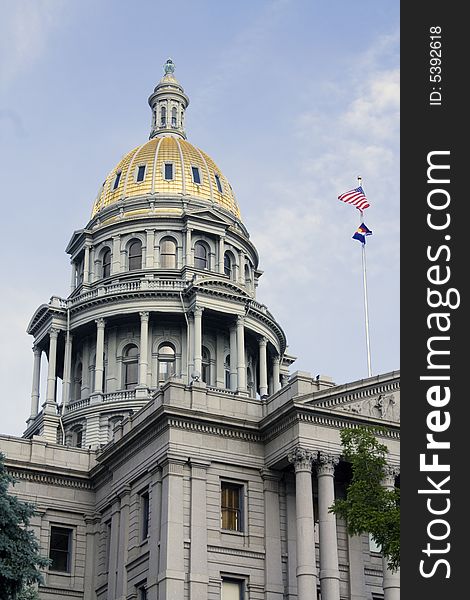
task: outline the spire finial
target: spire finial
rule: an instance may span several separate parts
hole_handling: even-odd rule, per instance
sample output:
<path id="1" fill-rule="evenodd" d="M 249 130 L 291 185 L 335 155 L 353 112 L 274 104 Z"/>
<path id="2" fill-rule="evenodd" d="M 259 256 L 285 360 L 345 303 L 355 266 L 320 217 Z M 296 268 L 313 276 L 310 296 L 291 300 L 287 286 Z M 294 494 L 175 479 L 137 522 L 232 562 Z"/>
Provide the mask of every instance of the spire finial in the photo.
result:
<path id="1" fill-rule="evenodd" d="M 164 69 L 165 75 L 172 74 L 173 74 L 175 70 L 175 66 L 171 58 L 168 58 L 164 66 Z"/>

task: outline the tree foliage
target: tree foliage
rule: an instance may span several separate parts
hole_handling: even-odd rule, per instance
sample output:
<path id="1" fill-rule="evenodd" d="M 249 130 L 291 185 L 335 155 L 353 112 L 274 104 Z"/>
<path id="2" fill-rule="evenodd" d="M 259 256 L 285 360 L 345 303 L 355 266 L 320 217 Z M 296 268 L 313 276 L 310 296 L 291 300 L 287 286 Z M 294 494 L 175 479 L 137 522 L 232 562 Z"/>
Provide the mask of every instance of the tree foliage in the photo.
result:
<path id="1" fill-rule="evenodd" d="M 14 481 L 13 477 L 7 473 L 4 463 L 4 455 L 0 452 L 0 599 L 15 600 L 35 598 L 35 591 L 32 585 L 42 582 L 40 569 L 48 565 L 49 561 L 40 555 L 38 542 L 32 530 L 28 529 L 31 518 L 36 510 L 32 504 L 20 501 L 17 497 L 9 493 L 8 488 Z"/>
<path id="2" fill-rule="evenodd" d="M 383 481 L 386 475 L 386 458 L 388 454 L 388 448 L 379 442 L 372 430 L 361 428 L 357 429 L 342 429 L 341 435 L 344 457 L 352 466 L 352 479 L 347 487 L 345 499 L 336 499 L 329 511 L 345 519 L 351 535 L 370 533 L 387 560 L 389 568 L 394 571 L 398 569 L 400 562 L 400 508 L 399 504 L 400 492 L 399 488 L 385 489 L 383 485 Z"/>

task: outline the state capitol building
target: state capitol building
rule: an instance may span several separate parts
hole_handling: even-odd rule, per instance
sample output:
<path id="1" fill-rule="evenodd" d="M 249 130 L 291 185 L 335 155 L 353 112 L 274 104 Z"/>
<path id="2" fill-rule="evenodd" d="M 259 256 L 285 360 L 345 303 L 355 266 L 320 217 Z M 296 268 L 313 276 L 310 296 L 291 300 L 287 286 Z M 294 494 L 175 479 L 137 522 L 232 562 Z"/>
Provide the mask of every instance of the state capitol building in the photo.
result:
<path id="1" fill-rule="evenodd" d="M 31 410 L 23 437 L 0 436 L 0 449 L 6 456 L 6 465 L 17 481 L 12 492 L 38 507 L 32 524 L 44 555 L 52 559 L 39 590 L 40 600 L 398 600 L 400 575 L 389 571 L 368 536 L 349 536 L 344 522 L 328 511 L 335 498 L 344 496 L 351 467 L 341 459 L 341 428 L 378 424 L 386 428 L 381 440 L 390 450 L 389 486 L 395 485 L 399 460 L 399 372 L 392 372 L 337 386 L 330 378 L 292 370 L 295 358 L 287 353 L 286 334 L 269 309 L 255 298 L 260 272 L 258 253 L 246 229 L 232 187 L 211 157 L 185 139 L 185 113 L 190 101 L 174 74 L 174 64 L 168 59 L 163 77 L 149 97 L 152 119 L 150 139 L 128 152 L 107 176 L 93 204 L 88 224 L 74 232 L 66 249 L 71 261 L 71 292 L 67 299 L 54 296 L 34 312 L 27 329 L 33 340 Z M 47 382 L 40 383 L 41 364 L 47 361 Z M 62 402 L 57 403 L 60 380 Z"/>

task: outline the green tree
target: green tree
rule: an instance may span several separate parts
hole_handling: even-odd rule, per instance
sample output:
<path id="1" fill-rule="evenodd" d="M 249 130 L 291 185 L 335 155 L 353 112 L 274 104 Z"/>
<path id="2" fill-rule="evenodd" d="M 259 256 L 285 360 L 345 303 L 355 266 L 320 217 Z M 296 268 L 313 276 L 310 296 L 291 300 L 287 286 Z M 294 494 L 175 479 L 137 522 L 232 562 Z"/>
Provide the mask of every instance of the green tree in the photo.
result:
<path id="1" fill-rule="evenodd" d="M 381 548 L 382 553 L 387 560 L 389 568 L 394 571 L 398 569 L 400 562 L 400 491 L 397 487 L 391 490 L 383 488 L 383 482 L 386 472 L 388 450 L 386 446 L 378 441 L 373 430 L 363 428 L 351 429 L 347 428 L 340 431 L 344 457 L 352 465 L 352 477 L 346 491 L 346 499 L 336 499 L 329 511 L 346 519 L 348 530 L 351 535 L 370 533 L 375 541 Z"/>
<path id="2" fill-rule="evenodd" d="M 0 452 L 0 599 L 5 600 L 12 600 L 31 599 L 35 597 L 35 590 L 31 586 L 42 581 L 40 569 L 48 565 L 50 561 L 40 555 L 38 542 L 32 530 L 28 529 L 31 518 L 36 510 L 32 504 L 23 502 L 8 492 L 9 485 L 14 484 L 14 479 L 6 470 L 4 463 L 4 455 Z"/>

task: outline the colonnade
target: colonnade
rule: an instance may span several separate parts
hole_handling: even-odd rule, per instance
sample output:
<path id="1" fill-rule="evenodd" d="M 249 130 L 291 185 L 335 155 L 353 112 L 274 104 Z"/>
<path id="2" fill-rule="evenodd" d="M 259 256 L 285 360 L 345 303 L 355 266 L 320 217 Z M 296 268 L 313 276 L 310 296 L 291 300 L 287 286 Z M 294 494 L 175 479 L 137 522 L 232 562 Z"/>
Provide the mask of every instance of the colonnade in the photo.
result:
<path id="1" fill-rule="evenodd" d="M 317 598 L 317 589 L 319 583 L 322 600 L 340 600 L 340 578 L 336 524 L 336 516 L 328 510 L 335 500 L 334 487 L 334 470 L 339 461 L 339 456 L 323 452 L 315 452 L 298 446 L 289 454 L 288 459 L 294 465 L 295 473 L 296 540 L 296 553 L 297 567 L 296 572 L 298 600 L 311 600 Z M 383 562 L 384 576 L 383 580 L 384 600 L 399 600 L 400 595 L 399 574 L 390 571 L 385 560 Z M 316 562 L 314 528 L 315 519 L 312 486 L 312 473 L 315 469 L 318 485 L 319 562 L 320 568 L 318 573 Z M 389 469 L 384 485 L 390 489 L 394 485 L 395 469 Z"/>
<path id="2" fill-rule="evenodd" d="M 245 344 L 246 328 L 244 316 L 238 315 L 229 330 L 230 358 L 230 391 L 247 394 L 247 370 Z M 203 321 L 204 307 L 196 305 L 188 315 L 187 342 L 189 346 L 188 361 L 188 374 L 191 379 L 199 379 L 202 373 Z M 259 388 L 261 397 L 277 392 L 281 388 L 280 373 L 280 359 L 278 355 L 272 357 L 272 381 L 268 382 L 268 366 L 267 337 L 258 336 Z M 60 331 L 57 327 L 51 327 L 49 331 L 48 368 L 47 377 L 46 398 L 43 407 L 45 413 L 56 414 L 57 360 L 58 339 Z M 148 396 L 149 334 L 150 312 L 140 310 L 140 334 L 137 396 Z M 104 364 L 106 319 L 98 317 L 95 321 L 96 329 L 96 356 L 94 368 L 94 384 L 89 395 L 99 395 L 104 393 Z M 64 331 L 65 341 L 63 379 L 62 402 L 65 407 L 72 400 L 72 347 L 74 337 L 72 333 Z M 40 382 L 42 347 L 33 346 L 33 367 L 30 421 L 38 415 L 40 398 Z"/>
<path id="3" fill-rule="evenodd" d="M 213 249 L 211 246 L 208 270 L 224 275 L 225 270 L 224 258 L 226 250 L 231 250 L 235 260 L 233 267 L 234 271 L 232 278 L 235 282 L 241 285 L 246 285 L 245 274 L 245 265 L 249 263 L 245 251 L 227 244 L 225 233 L 217 235 Z M 71 287 L 72 292 L 81 284 L 89 286 L 100 279 L 100 244 L 95 248 L 90 239 L 83 245 L 83 260 L 72 260 Z M 194 267 L 194 243 L 197 239 L 194 234 L 194 228 L 187 227 L 183 231 L 182 241 L 176 244 L 176 262 L 177 268 L 186 267 Z M 156 229 L 147 229 L 143 232 L 143 246 L 142 269 L 160 268 L 159 255 L 154 252 Z M 112 252 L 110 275 L 115 275 L 126 270 L 126 250 L 121 242 L 121 235 L 114 235 L 107 244 Z M 178 241 L 177 232 L 169 236 Z M 142 235 L 135 237 L 142 241 Z"/>

